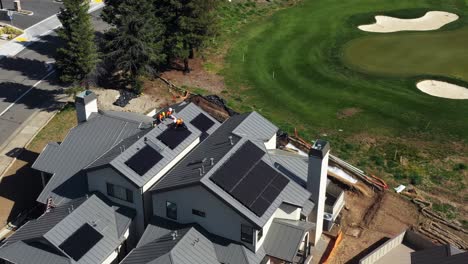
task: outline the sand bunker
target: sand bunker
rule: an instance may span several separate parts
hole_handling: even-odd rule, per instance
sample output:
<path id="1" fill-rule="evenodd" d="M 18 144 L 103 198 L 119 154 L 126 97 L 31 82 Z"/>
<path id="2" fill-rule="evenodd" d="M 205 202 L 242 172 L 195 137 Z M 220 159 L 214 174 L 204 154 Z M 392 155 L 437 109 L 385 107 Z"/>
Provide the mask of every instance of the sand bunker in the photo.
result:
<path id="1" fill-rule="evenodd" d="M 445 82 L 433 80 L 425 80 L 417 83 L 417 88 L 423 92 L 433 96 L 451 99 L 468 99 L 468 89 L 464 87 L 452 84 Z"/>
<path id="2" fill-rule="evenodd" d="M 359 29 L 364 31 L 382 33 L 386 33 L 402 31 L 426 31 L 439 29 L 443 26 L 456 20 L 459 18 L 456 14 L 440 11 L 431 11 L 426 13 L 423 17 L 412 19 L 403 19 L 385 16 L 375 16 L 376 23 L 367 25 L 358 26 Z"/>

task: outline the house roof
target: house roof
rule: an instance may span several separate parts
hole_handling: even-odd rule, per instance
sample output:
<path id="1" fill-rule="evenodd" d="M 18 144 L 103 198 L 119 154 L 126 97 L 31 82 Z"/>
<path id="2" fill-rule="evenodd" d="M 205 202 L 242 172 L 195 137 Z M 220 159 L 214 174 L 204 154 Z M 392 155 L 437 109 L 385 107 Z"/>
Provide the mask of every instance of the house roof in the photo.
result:
<path id="1" fill-rule="evenodd" d="M 161 192 L 196 184 L 201 184 L 247 218 L 253 223 L 259 227 L 263 226 L 271 217 L 281 203 L 285 202 L 302 207 L 310 196 L 309 192 L 293 181 L 289 181 L 281 192 L 268 207 L 262 215 L 258 215 L 210 179 L 237 151 L 247 144 L 252 144 L 261 150 L 261 161 L 274 171 L 278 172 L 269 156 L 265 147 L 265 142 L 276 134 L 277 128 L 258 113 L 254 112 L 246 114 L 238 115 L 234 116 L 227 120 L 210 136 L 200 144 L 156 184 L 150 189 L 155 192 Z M 200 171 L 203 159 L 206 159 L 204 166 L 205 173 L 201 175 Z M 210 158 L 213 158 L 214 164 L 212 167 Z M 282 178 L 285 175 L 280 174 Z"/>
<path id="2" fill-rule="evenodd" d="M 267 255 L 284 260 L 289 262 L 293 262 L 304 236 L 309 230 L 315 229 L 315 224 L 310 222 L 300 221 L 281 219 L 275 218 L 269 230 L 263 246 L 265 249 Z"/>
<path id="3" fill-rule="evenodd" d="M 265 255 L 264 250 L 259 250 L 256 254 L 247 249 L 242 245 L 236 242 L 211 234 L 197 224 L 188 224 L 182 225 L 156 216 L 147 227 L 136 248 L 131 251 L 121 263 L 122 264 L 161 263 L 181 264 L 196 263 L 217 264 L 221 263 L 232 264 L 247 264 L 254 263 L 258 264 Z"/>
<path id="4" fill-rule="evenodd" d="M 416 264 L 436 264 L 441 263 L 454 264 L 458 264 L 467 263 L 468 259 L 468 252 L 465 252 L 448 244 L 446 245 L 436 246 L 431 248 L 413 252 L 411 254 L 411 263 Z"/>
<path id="5" fill-rule="evenodd" d="M 71 130 L 61 144 L 53 143 L 48 144 L 41 155 L 38 157 L 32 166 L 35 169 L 53 174 L 50 180 L 39 196 L 37 201 L 45 204 L 48 198 L 52 197 L 54 204 L 59 205 L 84 195 L 87 191 L 86 180 L 81 170 L 119 142 L 124 139 L 141 132 L 141 120 L 132 120 L 101 112 L 85 122 L 81 123 Z"/>
<path id="6" fill-rule="evenodd" d="M 191 103 L 175 109 L 181 110 L 174 113 L 175 116 L 183 119 L 188 131 L 191 131 L 189 135 L 179 143 L 176 147 L 172 149 L 161 140 L 157 138 L 169 130 L 174 130 L 171 119 L 167 119 L 153 128 L 145 132 L 141 132 L 132 136 L 122 140 L 86 167 L 86 169 L 94 169 L 106 166 L 111 166 L 138 186 L 141 187 L 154 177 L 160 171 L 170 163 L 190 145 L 197 141 L 203 133 L 210 134 L 218 128 L 219 123 L 194 104 Z M 146 146 L 148 146 L 162 156 L 155 164 L 142 175 L 135 171 L 125 163 Z M 209 119 L 213 121 L 213 125 L 206 131 L 201 131 L 189 122 L 200 114 L 204 115 Z"/>
<path id="7" fill-rule="evenodd" d="M 45 213 L 36 220 L 29 221 L 6 240 L 0 249 L 0 258 L 11 260 L 15 263 L 35 263 L 39 264 L 54 263 L 102 263 L 125 239 L 124 234 L 136 212 L 132 209 L 116 205 L 100 194 L 94 194 L 88 197 L 83 197 L 57 207 Z M 83 251 L 83 255 L 76 260 L 62 246 L 74 236 L 81 241 L 76 245 L 84 245 L 88 247 Z M 99 239 L 95 240 L 89 245 L 85 245 L 88 236 L 96 233 Z M 91 232 L 79 233 L 86 224 Z"/>

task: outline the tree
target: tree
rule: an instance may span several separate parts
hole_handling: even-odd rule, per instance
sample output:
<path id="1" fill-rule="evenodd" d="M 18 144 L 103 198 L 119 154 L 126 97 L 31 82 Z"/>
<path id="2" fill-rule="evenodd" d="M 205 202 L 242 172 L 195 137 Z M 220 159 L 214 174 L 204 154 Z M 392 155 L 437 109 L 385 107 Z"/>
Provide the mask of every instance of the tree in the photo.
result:
<path id="1" fill-rule="evenodd" d="M 89 74 L 95 70 L 98 59 L 97 52 L 94 40 L 94 31 L 88 11 L 89 7 L 89 1 L 85 0 L 63 0 L 63 7 L 58 15 L 63 27 L 58 30 L 58 35 L 64 42 L 64 47 L 57 49 L 56 62 L 56 66 L 60 80 L 66 83 L 71 83 L 84 80 Z"/>
<path id="2" fill-rule="evenodd" d="M 127 84 L 139 94 L 142 87 L 141 77 L 154 72 L 166 58 L 162 52 L 163 46 L 161 40 L 161 36 L 164 30 L 161 24 L 154 14 L 152 3 L 146 0 L 123 0 L 120 4 L 117 11 L 119 15 L 113 18 L 114 27 L 106 32 L 104 48 L 105 56 L 105 60 L 114 65 L 113 66 L 116 73 L 117 71 Z"/>
<path id="3" fill-rule="evenodd" d="M 180 59 L 184 61 L 184 72 L 190 72 L 188 59 L 194 57 L 194 50 L 200 48 L 209 37 L 214 34 L 215 16 L 214 11 L 219 0 L 154 0 L 156 16 L 162 18 L 166 29 L 165 34 L 165 47 L 168 53 L 170 59 Z"/>

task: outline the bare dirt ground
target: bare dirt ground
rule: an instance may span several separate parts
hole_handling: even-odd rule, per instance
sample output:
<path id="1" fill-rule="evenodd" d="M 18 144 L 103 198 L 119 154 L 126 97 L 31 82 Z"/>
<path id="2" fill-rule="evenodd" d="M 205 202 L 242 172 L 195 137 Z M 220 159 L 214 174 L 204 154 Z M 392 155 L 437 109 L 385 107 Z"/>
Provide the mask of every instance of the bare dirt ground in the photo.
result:
<path id="1" fill-rule="evenodd" d="M 211 94 L 219 94 L 223 91 L 225 86 L 223 77 L 216 74 L 212 71 L 208 71 L 204 65 L 207 62 L 202 58 L 195 58 L 191 60 L 190 59 L 189 64 L 191 71 L 189 74 L 184 74 L 182 70 L 178 67 L 176 67 L 180 69 L 174 69 L 163 73 L 162 77 L 170 81 L 179 87 L 196 88 L 202 89 L 207 91 Z M 213 65 L 213 67 L 216 67 L 214 63 L 209 63 L 206 65 Z"/>
<path id="2" fill-rule="evenodd" d="M 388 238 L 394 237 L 411 226 L 417 224 L 419 220 L 419 215 L 417 207 L 410 202 L 389 192 L 381 193 L 375 193 L 373 197 L 367 198 L 352 192 L 347 192 L 345 199 L 348 209 L 344 209 L 341 224 L 343 234 L 344 234 L 342 242 L 337 247 L 333 258 L 329 260 L 329 263 L 357 263 L 363 254 L 364 255 L 363 249 L 366 249 L 377 243 Z"/>

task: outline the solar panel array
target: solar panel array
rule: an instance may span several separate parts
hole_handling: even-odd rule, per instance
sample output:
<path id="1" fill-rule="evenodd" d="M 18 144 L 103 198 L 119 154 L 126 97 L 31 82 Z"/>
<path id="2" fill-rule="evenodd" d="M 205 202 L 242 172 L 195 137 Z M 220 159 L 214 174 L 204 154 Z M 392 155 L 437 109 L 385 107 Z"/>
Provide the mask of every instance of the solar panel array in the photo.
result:
<path id="1" fill-rule="evenodd" d="M 225 164 L 224 163 L 221 167 L 210 179 L 257 215 L 260 216 L 265 212 L 285 187 L 289 181 L 288 179 L 275 170 L 265 162 L 261 161 L 264 152 L 248 140 Z"/>
<path id="2" fill-rule="evenodd" d="M 104 237 L 92 227 L 86 223 L 77 230 L 58 247 L 61 249 L 76 261 L 80 259 L 97 243 Z"/>
<path id="3" fill-rule="evenodd" d="M 187 138 L 191 135 L 191 132 L 186 128 L 181 127 L 177 128 L 169 127 L 162 133 L 158 136 L 157 135 L 157 139 L 164 143 L 167 146 L 172 149 L 174 149 Z"/>
<path id="4" fill-rule="evenodd" d="M 149 146 L 145 146 L 139 151 L 126 161 L 125 164 L 134 171 L 141 176 L 142 176 L 147 172 L 163 158 L 163 156 L 158 152 L 156 150 Z"/>
<path id="5" fill-rule="evenodd" d="M 214 121 L 213 121 L 205 115 L 201 113 L 195 117 L 190 123 L 202 132 L 205 132 L 211 128 L 215 123 Z"/>

